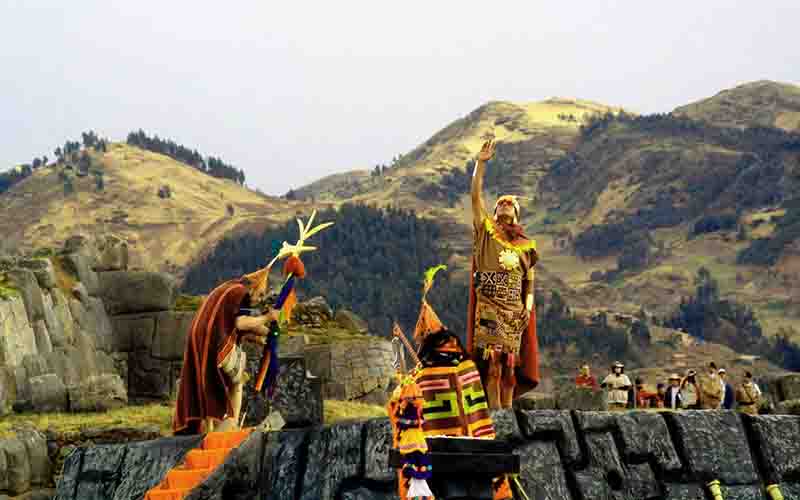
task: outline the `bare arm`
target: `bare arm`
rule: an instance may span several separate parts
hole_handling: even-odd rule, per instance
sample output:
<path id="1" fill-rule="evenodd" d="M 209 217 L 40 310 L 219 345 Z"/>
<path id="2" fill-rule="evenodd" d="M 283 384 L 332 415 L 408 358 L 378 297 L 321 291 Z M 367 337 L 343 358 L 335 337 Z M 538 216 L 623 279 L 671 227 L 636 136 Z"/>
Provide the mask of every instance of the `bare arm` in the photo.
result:
<path id="1" fill-rule="evenodd" d="M 471 188 L 471 194 L 473 217 L 473 222 L 476 228 L 483 223 L 483 220 L 486 216 L 486 210 L 482 200 L 483 180 L 487 161 L 492 158 L 495 148 L 495 142 L 491 140 L 484 143 L 481 150 L 478 155 L 473 176 Z"/>
<path id="2" fill-rule="evenodd" d="M 277 321 L 279 314 L 277 311 L 270 311 L 269 313 L 264 315 L 255 317 L 247 316 L 239 316 L 236 320 L 236 329 L 242 331 L 253 332 L 264 336 L 268 331 L 265 325 L 272 321 Z"/>

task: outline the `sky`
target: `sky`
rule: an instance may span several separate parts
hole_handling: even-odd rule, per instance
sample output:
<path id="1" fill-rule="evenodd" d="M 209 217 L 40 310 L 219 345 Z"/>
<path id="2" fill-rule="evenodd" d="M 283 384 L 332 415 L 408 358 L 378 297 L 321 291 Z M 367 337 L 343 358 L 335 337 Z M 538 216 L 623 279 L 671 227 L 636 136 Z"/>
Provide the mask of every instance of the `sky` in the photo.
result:
<path id="1" fill-rule="evenodd" d="M 129 131 L 139 129 L 168 138 L 244 169 L 248 186 L 277 195 L 330 174 L 390 162 L 394 156 L 411 150 L 441 128 L 490 100 L 536 101 L 555 96 L 588 99 L 642 113 L 665 112 L 745 82 L 764 79 L 800 84 L 800 1 L 741 2 L 718 0 L 657 2 L 585 0 L 480 2 L 440 0 L 306 2 L 171 0 L 0 0 L 0 171 L 43 155 L 53 158 L 54 148 L 90 129 L 112 140 L 124 140 Z"/>

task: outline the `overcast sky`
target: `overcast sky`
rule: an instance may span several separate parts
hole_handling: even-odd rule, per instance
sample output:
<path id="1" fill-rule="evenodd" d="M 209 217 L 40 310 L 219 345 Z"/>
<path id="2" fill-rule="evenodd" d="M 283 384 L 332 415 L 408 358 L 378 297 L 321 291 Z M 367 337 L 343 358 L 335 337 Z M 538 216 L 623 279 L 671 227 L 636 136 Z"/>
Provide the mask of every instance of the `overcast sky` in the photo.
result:
<path id="1" fill-rule="evenodd" d="M 753 2 L 718 0 L 658 2 L 626 1 L 497 1 L 478 3 L 463 1 L 303 1 L 53 0 L 0 0 L 0 170 L 52 152 L 54 147 L 90 128 L 113 140 L 123 140 L 129 130 L 140 128 L 216 156 L 245 170 L 249 185 L 277 195 L 328 174 L 388 162 L 394 155 L 410 150 L 442 127 L 490 100 L 535 101 L 554 96 L 577 97 L 625 107 L 638 112 L 663 112 L 744 82 L 761 79 L 800 83 L 800 3 L 796 0 Z"/>

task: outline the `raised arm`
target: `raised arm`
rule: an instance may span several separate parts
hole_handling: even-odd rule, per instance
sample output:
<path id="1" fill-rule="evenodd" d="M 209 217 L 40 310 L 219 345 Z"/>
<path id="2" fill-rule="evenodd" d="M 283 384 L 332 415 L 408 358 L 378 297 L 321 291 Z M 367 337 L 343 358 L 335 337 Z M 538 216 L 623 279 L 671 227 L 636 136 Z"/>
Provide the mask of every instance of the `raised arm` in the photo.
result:
<path id="1" fill-rule="evenodd" d="M 473 222 L 476 228 L 482 223 L 487 214 L 482 198 L 483 184 L 483 179 L 487 161 L 493 157 L 495 149 L 495 143 L 492 139 L 484 143 L 478 155 L 472 180 L 471 193 L 473 217 Z"/>

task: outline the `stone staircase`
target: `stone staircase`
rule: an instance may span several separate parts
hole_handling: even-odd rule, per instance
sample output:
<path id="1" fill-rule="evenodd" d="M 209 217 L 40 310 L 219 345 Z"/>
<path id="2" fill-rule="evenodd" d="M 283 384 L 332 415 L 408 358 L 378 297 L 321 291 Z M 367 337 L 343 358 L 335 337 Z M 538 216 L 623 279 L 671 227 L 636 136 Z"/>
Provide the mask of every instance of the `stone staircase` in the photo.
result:
<path id="1" fill-rule="evenodd" d="M 239 446 L 251 433 L 253 429 L 244 429 L 240 431 L 218 432 L 207 433 L 199 448 L 189 451 L 183 463 L 169 471 L 161 483 L 147 492 L 144 500 L 183 500 L 192 489 L 204 481 L 209 474 L 222 463 L 231 451 Z"/>

